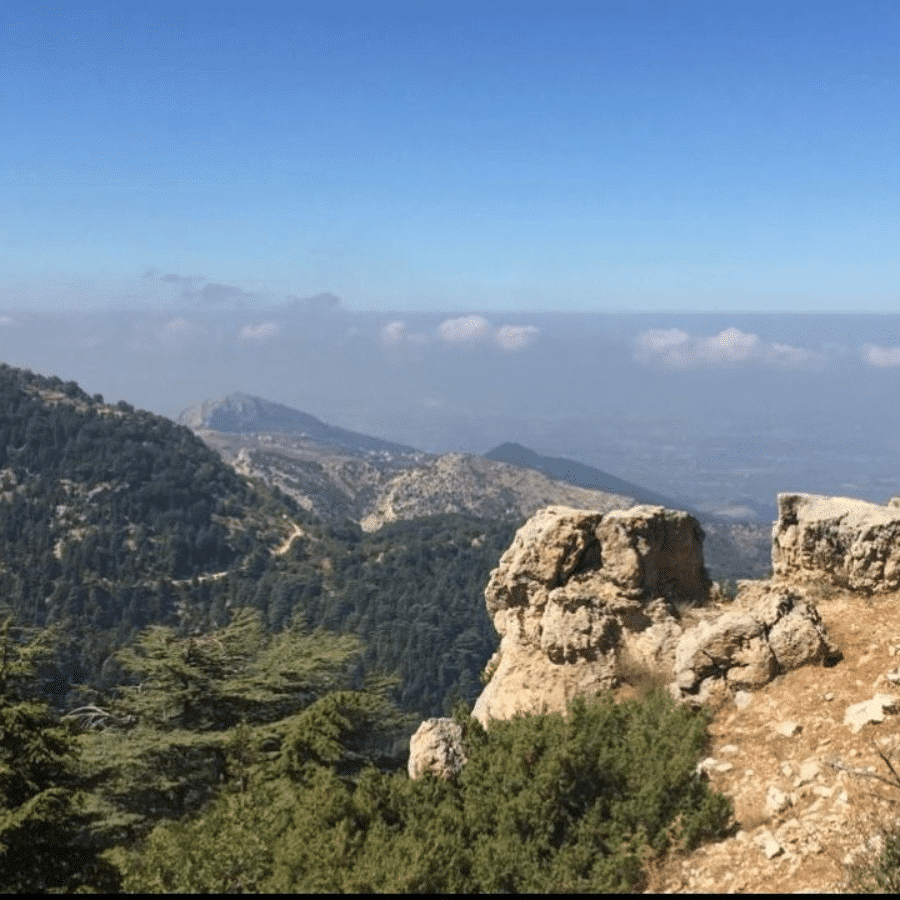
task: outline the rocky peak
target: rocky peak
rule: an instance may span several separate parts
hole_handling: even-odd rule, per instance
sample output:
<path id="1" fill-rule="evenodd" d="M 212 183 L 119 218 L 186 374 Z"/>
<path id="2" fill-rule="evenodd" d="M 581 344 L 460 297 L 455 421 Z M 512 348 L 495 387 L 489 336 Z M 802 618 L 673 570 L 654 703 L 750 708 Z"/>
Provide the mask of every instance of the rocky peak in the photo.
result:
<path id="1" fill-rule="evenodd" d="M 488 612 L 503 640 L 488 668 L 494 672 L 472 712 L 483 724 L 494 718 L 508 718 L 518 712 L 563 712 L 572 696 L 590 694 L 619 683 L 618 666 L 622 656 L 636 657 L 648 668 L 670 665 L 679 631 L 674 603 L 699 606 L 708 601 L 710 584 L 703 565 L 701 528 L 691 515 L 658 507 L 640 506 L 604 513 L 555 506 L 538 511 L 519 531 L 491 575 L 485 594 Z"/>
<path id="2" fill-rule="evenodd" d="M 869 593 L 881 593 L 900 589 L 900 507 L 894 499 L 886 507 L 855 499 L 784 493 L 778 496 L 778 518 L 773 527 L 772 556 L 773 573 L 776 577 L 791 581 L 826 580 L 835 585 Z"/>

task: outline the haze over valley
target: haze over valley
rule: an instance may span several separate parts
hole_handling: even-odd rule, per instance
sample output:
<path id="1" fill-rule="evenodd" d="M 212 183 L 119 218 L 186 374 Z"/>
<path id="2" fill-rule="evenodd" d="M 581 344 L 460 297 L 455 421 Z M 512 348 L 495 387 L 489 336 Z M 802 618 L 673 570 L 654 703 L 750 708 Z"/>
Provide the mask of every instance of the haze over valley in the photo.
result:
<path id="1" fill-rule="evenodd" d="M 900 491 L 895 463 L 900 447 L 900 427 L 884 406 L 900 380 L 900 315 L 831 314 L 447 314 L 354 312 L 332 299 L 203 308 L 170 297 L 167 311 L 44 312 L 7 310 L 0 321 L 0 354 L 7 362 L 78 381 L 85 389 L 175 418 L 188 407 L 240 391 L 311 414 L 328 423 L 433 454 L 460 452 L 483 454 L 501 443 L 516 442 L 544 455 L 576 460 L 700 509 L 772 519 L 777 492 L 797 491 L 854 496 L 882 503 Z"/>

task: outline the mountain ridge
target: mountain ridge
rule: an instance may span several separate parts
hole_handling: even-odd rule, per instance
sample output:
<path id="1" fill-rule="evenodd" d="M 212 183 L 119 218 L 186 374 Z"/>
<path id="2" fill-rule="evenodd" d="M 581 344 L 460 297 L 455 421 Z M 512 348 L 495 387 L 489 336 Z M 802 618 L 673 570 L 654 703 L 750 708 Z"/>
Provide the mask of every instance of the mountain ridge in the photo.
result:
<path id="1" fill-rule="evenodd" d="M 541 471 L 549 477 L 585 488 L 629 496 L 641 503 L 683 510 L 695 514 L 696 510 L 673 498 L 652 491 L 590 466 L 568 458 L 543 456 L 528 448 L 513 442 L 504 442 L 485 454 L 485 458 L 501 461 Z"/>
<path id="2" fill-rule="evenodd" d="M 208 429 L 226 433 L 238 433 L 283 432 L 305 437 L 316 442 L 364 452 L 399 453 L 416 453 L 415 448 L 328 424 L 310 414 L 281 404 L 241 392 L 235 392 L 219 400 L 208 400 L 184 410 L 178 417 L 177 422 L 197 430 Z"/>
<path id="3" fill-rule="evenodd" d="M 462 453 L 428 454 L 326 424 L 308 414 L 244 394 L 234 394 L 222 401 L 210 401 L 183 414 L 180 420 L 191 427 L 243 476 L 258 477 L 285 492 L 309 512 L 334 525 L 349 519 L 371 533 L 388 523 L 447 513 L 511 521 L 527 518 L 542 506 L 559 504 L 607 511 L 643 503 L 690 512 L 698 517 L 706 533 L 707 557 L 712 578 L 760 577 L 768 573 L 769 526 L 758 522 L 729 519 L 694 510 L 684 503 L 573 460 L 542 456 L 521 445 L 507 442 L 482 455 Z M 227 430 L 214 429 L 222 414 Z"/>

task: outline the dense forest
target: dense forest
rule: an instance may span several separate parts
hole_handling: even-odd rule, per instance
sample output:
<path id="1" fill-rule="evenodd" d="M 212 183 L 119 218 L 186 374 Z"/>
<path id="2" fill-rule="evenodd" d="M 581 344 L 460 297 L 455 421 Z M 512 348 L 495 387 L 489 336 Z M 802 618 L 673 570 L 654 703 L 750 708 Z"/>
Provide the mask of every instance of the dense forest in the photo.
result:
<path id="1" fill-rule="evenodd" d="M 206 634 L 186 636 L 166 626 L 151 626 L 117 656 L 136 683 L 121 686 L 104 706 L 89 704 L 61 716 L 42 697 L 59 630 L 22 628 L 8 615 L 0 631 L 0 889 L 19 892 L 90 890 L 231 892 L 386 891 L 622 891 L 642 886 L 648 864 L 673 848 L 690 848 L 731 828 L 731 804 L 695 773 L 705 741 L 706 718 L 659 693 L 618 705 L 609 698 L 572 704 L 568 715 L 522 717 L 484 729 L 459 710 L 467 763 L 456 780 L 409 779 L 393 749 L 404 719 L 391 701 L 391 680 L 372 678 L 355 687 L 360 648 L 357 638 L 307 630 L 295 622 L 273 636 L 256 610 L 236 609 L 227 625 Z"/>
<path id="2" fill-rule="evenodd" d="M 513 526 L 453 515 L 393 525 L 367 536 L 355 525 L 327 526 L 299 508 L 289 497 L 240 477 L 188 429 L 121 402 L 114 406 L 86 394 L 75 384 L 2 366 L 0 370 L 0 593 L 22 625 L 58 625 L 66 638 L 57 656 L 57 678 L 50 687 L 52 701 L 60 708 L 109 691 L 127 677 L 115 655 L 150 624 L 163 624 L 194 632 L 225 624 L 228 609 L 243 605 L 259 610 L 266 626 L 276 632 L 297 615 L 308 627 L 358 635 L 364 643 L 359 672 L 397 673 L 401 708 L 424 716 L 448 711 L 457 700 L 472 701 L 480 689 L 479 676 L 497 641 L 484 609 L 483 589 L 489 571 L 512 536 Z"/>

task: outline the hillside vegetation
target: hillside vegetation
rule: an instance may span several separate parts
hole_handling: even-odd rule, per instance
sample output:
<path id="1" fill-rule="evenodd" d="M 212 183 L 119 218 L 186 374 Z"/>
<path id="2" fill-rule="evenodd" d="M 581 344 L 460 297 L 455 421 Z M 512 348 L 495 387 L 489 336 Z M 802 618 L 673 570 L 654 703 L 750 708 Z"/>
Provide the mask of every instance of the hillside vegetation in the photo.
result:
<path id="1" fill-rule="evenodd" d="M 354 523 L 323 524 L 276 490 L 240 476 L 188 429 L 123 403 L 112 406 L 86 394 L 75 384 L 3 366 L 0 370 L 0 592 L 20 623 L 31 626 L 57 625 L 66 638 L 59 651 L 52 700 L 60 706 L 76 684 L 107 692 L 125 677 L 115 654 L 149 624 L 170 625 L 186 633 L 225 624 L 228 609 L 243 605 L 259 610 L 266 627 L 276 632 L 296 615 L 309 627 L 359 635 L 364 647 L 359 673 L 377 670 L 400 675 L 399 701 L 404 709 L 426 716 L 448 711 L 456 700 L 473 701 L 480 687 L 479 675 L 497 642 L 485 612 L 482 592 L 487 575 L 511 537 L 512 525 L 452 514 L 398 524 L 366 536 Z"/>
<path id="2" fill-rule="evenodd" d="M 568 716 L 523 717 L 485 732 L 464 712 L 480 689 L 479 675 L 498 640 L 484 609 L 483 587 L 516 525 L 448 514 L 395 523 L 366 535 L 356 523 L 321 523 L 278 491 L 239 476 L 187 429 L 151 414 L 86 395 L 76 384 L 3 367 L 0 377 L 0 888 L 13 891 L 591 890 L 622 890 L 641 885 L 647 864 L 674 846 L 692 846 L 729 828 L 730 806 L 693 774 L 706 739 L 706 720 L 659 696 L 618 705 L 608 701 L 578 703 Z M 405 771 L 407 738 L 420 717 L 457 708 L 469 763 L 455 781 L 409 780 Z"/>
<path id="3" fill-rule="evenodd" d="M 559 715 L 518 718 L 483 731 L 476 721 L 461 715 L 468 761 L 457 781 L 409 780 L 389 751 L 400 720 L 382 680 L 354 689 L 351 669 L 358 642 L 292 626 L 276 637 L 267 634 L 254 610 L 236 610 L 229 625 L 203 636 L 185 637 L 156 625 L 141 634 L 134 648 L 120 654 L 122 665 L 140 678 L 140 687 L 123 687 L 107 707 L 85 706 L 62 719 L 40 699 L 40 659 L 52 644 L 52 635 L 14 627 L 7 618 L 0 639 L 0 888 L 15 891 L 107 890 L 221 892 L 626 890 L 642 885 L 647 865 L 673 846 L 688 848 L 727 831 L 731 806 L 694 773 L 705 739 L 706 720 L 662 694 L 617 705 L 611 699 L 574 703 L 566 720 Z"/>

